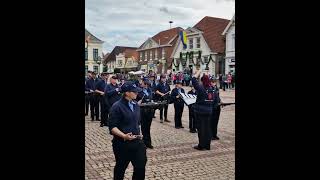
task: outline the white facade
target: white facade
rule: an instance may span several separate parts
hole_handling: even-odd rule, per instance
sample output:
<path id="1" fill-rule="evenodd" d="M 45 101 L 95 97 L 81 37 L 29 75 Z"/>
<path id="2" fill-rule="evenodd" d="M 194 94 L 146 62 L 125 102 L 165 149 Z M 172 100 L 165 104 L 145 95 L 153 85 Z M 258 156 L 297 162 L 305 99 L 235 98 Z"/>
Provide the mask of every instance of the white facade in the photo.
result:
<path id="1" fill-rule="evenodd" d="M 194 66 L 196 65 L 193 65 L 189 64 L 189 56 L 185 67 L 184 69 L 181 63 L 180 64 L 178 68 L 176 68 L 174 64 L 178 65 L 177 64 L 177 59 L 181 58 L 180 57 L 180 52 L 185 53 L 190 52 L 188 53 L 193 52 L 193 62 L 195 62 L 195 64 L 198 57 L 198 52 L 201 51 L 201 58 L 204 63 L 204 61 L 206 57 L 209 61 L 210 54 L 213 60 L 214 61 L 210 61 L 209 65 L 208 63 L 209 71 L 205 70 L 206 66 L 205 62 L 203 65 L 200 61 L 200 68 L 203 72 L 207 72 L 211 74 L 215 74 L 216 67 L 214 62 L 215 62 L 217 58 L 215 53 L 212 52 L 205 40 L 203 36 L 203 32 L 202 32 L 195 28 L 188 28 L 187 30 L 186 28 L 187 42 L 187 48 L 183 50 L 183 45 L 179 37 L 177 45 L 173 51 L 172 57 L 174 58 L 174 63 L 172 66 L 172 70 L 175 70 L 175 72 L 180 71 L 182 72 L 186 67 L 189 67 L 195 69 Z M 193 45 L 192 50 L 190 47 L 190 39 L 193 39 Z M 197 46 L 197 38 L 200 38 L 200 47 Z M 185 56 L 182 57 L 185 59 Z"/>
<path id="2" fill-rule="evenodd" d="M 90 42 L 90 40 L 87 47 L 88 53 L 88 58 L 89 59 L 85 60 L 85 65 L 87 70 L 96 71 L 98 72 L 96 73 L 101 73 L 103 70 L 103 66 L 102 61 L 99 67 L 95 60 L 94 62 L 93 52 L 94 54 L 94 49 L 97 49 L 98 51 L 98 56 L 102 57 L 101 58 L 101 61 L 103 60 L 102 47 L 103 43 Z"/>
<path id="3" fill-rule="evenodd" d="M 113 73 L 115 68 L 116 68 L 116 61 L 108 61 L 107 64 L 107 72 L 109 73 Z"/>
<path id="4" fill-rule="evenodd" d="M 235 18 L 234 16 L 224 31 L 222 35 L 225 35 L 226 37 L 226 49 L 225 66 L 225 74 L 227 74 L 230 72 L 235 72 Z"/>
<path id="5" fill-rule="evenodd" d="M 135 68 L 138 66 L 137 59 L 136 61 L 133 57 L 127 58 L 125 58 L 125 54 L 123 53 L 119 53 L 121 54 L 116 55 L 116 64 L 115 68 L 124 69 Z"/>

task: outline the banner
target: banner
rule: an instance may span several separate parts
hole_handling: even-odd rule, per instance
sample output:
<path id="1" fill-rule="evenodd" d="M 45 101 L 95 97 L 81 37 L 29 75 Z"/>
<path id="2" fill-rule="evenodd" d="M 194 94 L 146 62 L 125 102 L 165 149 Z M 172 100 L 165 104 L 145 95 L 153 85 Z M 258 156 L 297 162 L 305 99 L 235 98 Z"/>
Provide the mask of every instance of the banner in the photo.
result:
<path id="1" fill-rule="evenodd" d="M 184 31 L 180 31 L 180 38 L 183 45 L 183 49 L 186 49 L 187 47 L 187 39 L 186 32 Z"/>

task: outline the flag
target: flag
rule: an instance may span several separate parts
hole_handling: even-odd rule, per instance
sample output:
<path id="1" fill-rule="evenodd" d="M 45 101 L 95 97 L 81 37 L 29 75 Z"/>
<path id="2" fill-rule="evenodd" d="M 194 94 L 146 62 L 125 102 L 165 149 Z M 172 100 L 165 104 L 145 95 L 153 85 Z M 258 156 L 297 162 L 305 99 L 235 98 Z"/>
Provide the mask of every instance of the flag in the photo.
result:
<path id="1" fill-rule="evenodd" d="M 183 49 L 186 49 L 187 47 L 187 39 L 186 32 L 184 31 L 180 31 L 180 38 L 183 45 Z"/>

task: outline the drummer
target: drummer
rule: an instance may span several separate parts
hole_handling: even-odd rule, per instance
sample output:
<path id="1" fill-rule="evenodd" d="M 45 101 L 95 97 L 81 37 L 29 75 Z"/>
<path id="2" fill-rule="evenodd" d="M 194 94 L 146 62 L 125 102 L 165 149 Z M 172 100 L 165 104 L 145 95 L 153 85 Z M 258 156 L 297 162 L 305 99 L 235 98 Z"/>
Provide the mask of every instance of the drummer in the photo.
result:
<path id="1" fill-rule="evenodd" d="M 184 107 L 184 103 L 181 97 L 180 93 L 185 93 L 184 89 L 182 87 L 182 81 L 178 80 L 177 82 L 176 80 L 176 87 L 172 90 L 171 95 L 172 101 L 173 99 L 175 114 L 174 113 L 175 129 L 184 128 L 182 125 L 182 121 L 181 120 Z"/>
<path id="2" fill-rule="evenodd" d="M 143 137 L 143 140 L 147 148 L 153 149 L 153 147 L 151 141 L 150 129 L 154 112 L 154 110 L 152 107 L 148 106 L 143 106 L 140 108 L 141 120 L 141 129 Z M 152 91 L 150 87 L 151 83 L 151 81 L 147 78 L 146 77 L 141 80 L 141 86 L 142 90 L 138 95 L 136 100 L 138 101 L 138 104 L 144 103 L 148 103 L 152 101 Z"/>

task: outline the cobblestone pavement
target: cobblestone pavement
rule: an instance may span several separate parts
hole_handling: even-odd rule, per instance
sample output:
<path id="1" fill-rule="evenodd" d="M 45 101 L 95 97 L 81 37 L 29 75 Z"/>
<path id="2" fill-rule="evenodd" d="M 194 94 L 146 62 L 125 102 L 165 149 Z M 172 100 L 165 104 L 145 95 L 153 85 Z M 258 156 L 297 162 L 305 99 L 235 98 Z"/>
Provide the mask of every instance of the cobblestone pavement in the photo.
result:
<path id="1" fill-rule="evenodd" d="M 156 111 L 156 118 L 153 119 L 151 130 L 152 142 L 154 149 L 147 149 L 147 155 L 148 159 L 146 167 L 146 180 L 163 180 L 176 179 L 191 180 L 195 179 L 200 180 L 233 180 L 235 176 L 235 107 L 234 105 L 227 106 L 222 109 L 219 122 L 218 131 L 219 141 L 211 141 L 211 151 L 197 151 L 191 147 L 198 144 L 198 138 L 196 133 L 190 133 L 188 127 L 189 118 L 188 115 L 188 107 L 185 106 L 182 118 L 184 129 L 174 129 L 174 108 L 172 104 L 168 107 L 168 118 L 171 122 L 161 124 L 159 118 L 159 110 Z M 107 127 L 100 127 L 98 121 L 93 121 L 93 123 L 87 115 L 85 123 L 86 132 L 85 133 L 85 178 L 92 180 L 100 180 L 107 179 L 109 180 L 113 178 L 113 169 L 115 165 L 115 161 L 112 149 L 111 141 L 112 137 L 109 133 Z M 235 94 L 234 90 L 229 90 L 219 93 L 223 102 L 235 102 L 234 98 Z M 133 167 L 130 163 L 126 171 L 125 178 L 127 180 L 131 179 L 133 171 Z M 188 86 L 183 89 L 189 90 Z"/>

